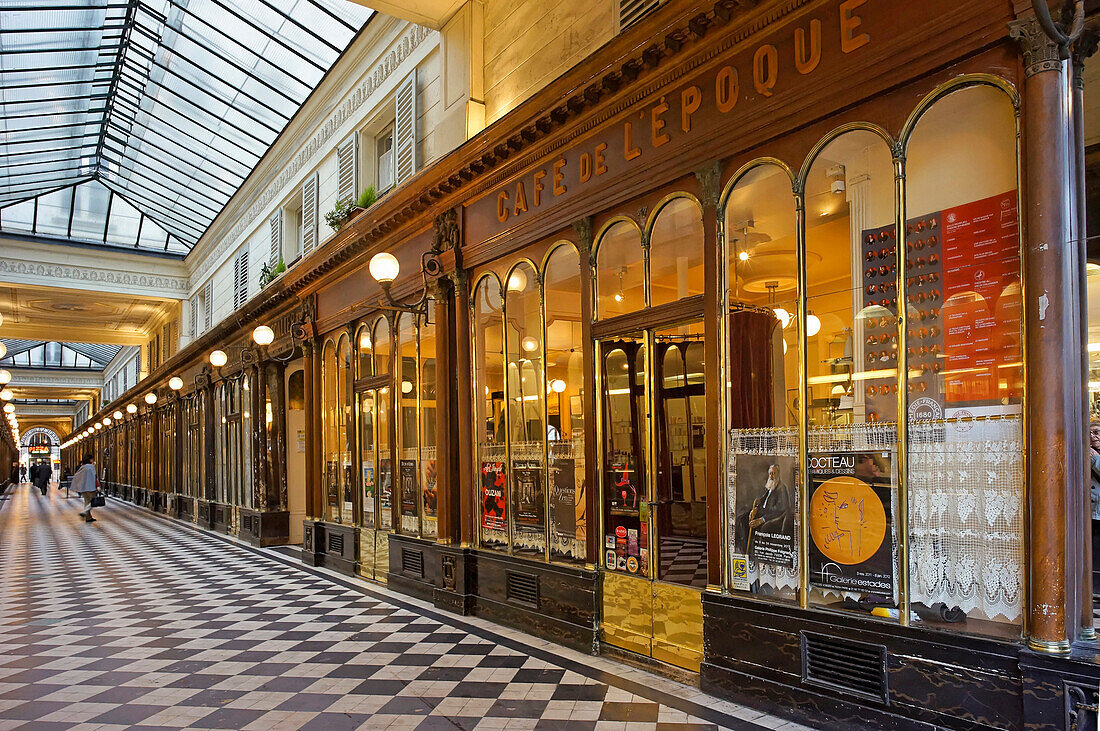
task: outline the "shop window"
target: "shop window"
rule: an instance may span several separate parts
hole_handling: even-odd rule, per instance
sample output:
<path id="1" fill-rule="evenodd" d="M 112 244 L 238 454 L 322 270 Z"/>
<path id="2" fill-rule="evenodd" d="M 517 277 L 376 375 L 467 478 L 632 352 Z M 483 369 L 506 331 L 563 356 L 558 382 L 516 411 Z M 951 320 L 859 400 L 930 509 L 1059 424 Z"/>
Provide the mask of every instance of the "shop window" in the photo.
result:
<path id="1" fill-rule="evenodd" d="M 511 501 L 513 552 L 543 556 L 546 547 L 545 534 L 544 451 L 546 428 L 544 421 L 543 344 L 538 274 L 528 262 L 521 262 L 512 268 L 506 279 L 505 314 L 507 370 L 506 379 L 508 413 L 507 417 L 509 461 L 508 469 Z"/>
<path id="2" fill-rule="evenodd" d="M 340 466 L 338 440 L 338 387 L 336 343 L 329 339 L 324 346 L 322 354 L 322 447 L 324 458 L 324 478 L 326 511 L 325 520 L 338 521 L 340 516 L 339 472 Z"/>
<path id="3" fill-rule="evenodd" d="M 339 339 L 336 351 L 336 378 L 335 425 L 337 474 L 340 510 L 339 521 L 349 524 L 354 524 L 354 475 L 352 465 L 352 451 L 348 427 L 351 410 L 351 404 L 349 387 L 352 373 L 352 361 L 350 340 L 347 334 L 342 334 Z"/>
<path id="4" fill-rule="evenodd" d="M 506 513 L 507 497 L 505 468 L 507 460 L 504 409 L 505 395 L 504 360 L 503 303 L 500 282 L 494 275 L 486 275 L 477 285 L 474 295 L 473 307 L 475 399 L 475 422 L 479 479 L 479 509 L 480 542 L 484 548 L 506 549 L 508 545 L 507 518 Z"/>
<path id="5" fill-rule="evenodd" d="M 408 535 L 419 536 L 419 454 L 418 445 L 419 431 L 417 402 L 418 398 L 418 348 L 416 318 L 412 313 L 402 313 L 398 320 L 397 335 L 397 367 L 394 380 L 396 391 L 395 398 L 398 404 L 398 428 L 400 456 L 398 468 L 400 531 Z"/>
<path id="6" fill-rule="evenodd" d="M 645 261 L 640 232 L 632 221 L 622 220 L 614 223 L 605 230 L 599 238 L 596 251 L 596 262 L 597 316 L 604 319 L 640 310 L 646 306 L 645 285 Z"/>
<path id="7" fill-rule="evenodd" d="M 215 385 L 214 396 L 214 425 L 215 501 L 225 505 L 228 501 L 228 469 L 226 449 L 226 428 L 227 424 L 225 399 L 226 383 L 222 382 Z"/>
<path id="8" fill-rule="evenodd" d="M 809 518 L 809 602 L 839 609 L 890 615 L 898 602 L 898 475 L 897 452 L 898 354 L 894 167 L 890 147 L 882 137 L 868 130 L 854 130 L 838 136 L 820 149 L 806 175 L 805 188 L 807 310 L 805 316 L 808 438 L 805 494 Z"/>
<path id="9" fill-rule="evenodd" d="M 694 199 L 686 197 L 675 197 L 663 205 L 658 211 L 649 235 L 650 305 L 655 306 L 704 293 L 704 238 L 702 209 Z"/>
<path id="10" fill-rule="evenodd" d="M 422 519 L 420 532 L 424 538 L 436 538 L 438 506 L 437 499 L 437 407 L 436 328 L 434 323 L 422 320 L 419 328 L 420 386 L 419 412 L 420 416 L 420 483 Z"/>
<path id="11" fill-rule="evenodd" d="M 364 325 L 360 327 L 357 333 L 356 339 L 358 350 L 358 369 L 357 376 L 359 379 L 371 377 L 375 374 L 374 367 L 374 353 L 371 330 L 369 326 Z"/>
<path id="12" fill-rule="evenodd" d="M 570 244 L 561 244 L 554 249 L 546 261 L 543 282 L 547 416 L 547 457 L 546 484 L 549 495 L 550 554 L 552 559 L 575 562 L 584 561 L 587 529 L 585 507 L 585 415 L 583 401 L 583 351 L 585 347 L 581 309 L 581 263 L 576 251 Z"/>
<path id="13" fill-rule="evenodd" d="M 998 623 L 1021 623 L 1024 584 L 1023 347 L 1015 110 L 1008 96 L 996 87 L 981 85 L 957 90 L 938 100 L 920 117 L 906 146 L 906 221 L 908 326 L 905 340 L 908 356 L 908 459 L 910 600 L 923 622 L 969 631 L 998 632 Z"/>
<path id="14" fill-rule="evenodd" d="M 791 175 L 775 164 L 761 164 L 746 171 L 729 190 L 724 206 L 728 285 L 727 391 L 729 492 L 728 501 L 729 575 L 732 589 L 793 601 L 797 600 L 800 582 L 798 514 L 801 489 L 798 465 L 799 377 L 799 340 L 796 208 Z"/>
<path id="15" fill-rule="evenodd" d="M 240 491 L 238 504 L 242 507 L 249 509 L 255 509 L 255 501 L 253 479 L 253 433 L 252 390 L 253 384 L 248 375 L 244 375 L 241 380 L 241 403 L 239 429 L 238 434 L 240 453 Z"/>

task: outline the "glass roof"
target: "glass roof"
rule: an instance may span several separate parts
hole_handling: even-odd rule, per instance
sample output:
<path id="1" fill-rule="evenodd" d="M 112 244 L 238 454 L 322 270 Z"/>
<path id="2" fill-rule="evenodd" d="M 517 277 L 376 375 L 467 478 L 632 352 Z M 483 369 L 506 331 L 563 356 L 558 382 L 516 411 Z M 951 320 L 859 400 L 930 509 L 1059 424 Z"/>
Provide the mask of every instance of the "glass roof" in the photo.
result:
<path id="1" fill-rule="evenodd" d="M 83 195 L 86 206 L 107 206 L 109 200 L 121 200 L 157 223 L 184 251 L 193 246 L 374 11 L 345 0 L 81 0 L 0 0 L 0 206 L 46 194 L 61 198 Z M 105 198 L 98 188 L 73 185 L 94 178 L 117 195 Z M 172 251 L 163 239 L 148 248 Z"/>
<path id="2" fill-rule="evenodd" d="M 106 367 L 123 346 L 117 345 L 82 343 L 62 343 L 54 341 L 38 341 L 1 339 L 7 348 L 7 354 L 0 362 L 0 367 L 20 367 L 62 369 L 101 370 Z"/>

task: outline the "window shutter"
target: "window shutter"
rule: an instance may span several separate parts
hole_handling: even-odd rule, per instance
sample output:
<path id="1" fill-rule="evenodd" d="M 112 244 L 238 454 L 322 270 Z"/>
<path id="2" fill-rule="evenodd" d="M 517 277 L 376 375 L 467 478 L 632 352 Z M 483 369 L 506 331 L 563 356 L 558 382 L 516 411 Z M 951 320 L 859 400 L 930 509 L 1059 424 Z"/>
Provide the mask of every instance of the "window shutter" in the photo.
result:
<path id="1" fill-rule="evenodd" d="M 190 337 L 193 338 L 197 337 L 199 333 L 198 312 L 198 295 L 195 295 L 190 301 Z"/>
<path id="2" fill-rule="evenodd" d="M 337 146 L 338 182 L 337 200 L 348 204 L 354 202 L 356 198 L 357 180 L 357 135 L 353 133 Z"/>
<path id="3" fill-rule="evenodd" d="M 399 184 L 414 174 L 417 166 L 416 156 L 417 146 L 417 137 L 416 133 L 418 112 L 417 113 L 416 72 L 415 68 L 402 82 L 398 88 L 395 97 L 395 147 L 396 151 L 395 182 Z"/>
<path id="4" fill-rule="evenodd" d="M 203 300 L 204 320 L 204 332 L 211 328 L 213 319 L 213 280 L 207 281 L 204 290 Z"/>
<path id="5" fill-rule="evenodd" d="M 234 282 L 233 286 L 234 292 L 233 296 L 234 310 L 238 309 L 247 301 L 248 283 L 248 249 L 242 252 L 238 256 L 234 263 Z"/>
<path id="6" fill-rule="evenodd" d="M 302 244 L 301 248 L 303 255 L 308 254 L 317 244 L 318 231 L 317 226 L 318 191 L 318 176 L 315 172 L 304 181 L 302 189 Z"/>
<path id="7" fill-rule="evenodd" d="M 134 386 L 140 381 L 140 354 L 135 357 L 133 362 L 134 368 Z"/>
<path id="8" fill-rule="evenodd" d="M 637 22 L 656 9 L 660 5 L 663 0 L 618 0 L 618 12 L 619 28 L 620 32 Z"/>
<path id="9" fill-rule="evenodd" d="M 273 267 L 277 264 L 281 257 L 282 247 L 282 209 L 276 209 L 269 220 L 270 232 L 270 247 L 269 262 Z"/>

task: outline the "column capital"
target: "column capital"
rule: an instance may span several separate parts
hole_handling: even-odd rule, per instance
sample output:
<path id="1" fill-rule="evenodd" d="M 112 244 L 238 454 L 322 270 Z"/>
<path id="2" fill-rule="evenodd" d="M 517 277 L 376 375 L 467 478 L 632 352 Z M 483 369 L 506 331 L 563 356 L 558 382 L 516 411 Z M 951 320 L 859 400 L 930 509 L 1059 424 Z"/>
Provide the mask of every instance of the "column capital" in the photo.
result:
<path id="1" fill-rule="evenodd" d="M 1046 33 L 1037 19 L 1033 17 L 1027 17 L 1009 23 L 1009 34 L 1018 44 L 1024 57 L 1025 73 L 1028 77 L 1047 71 L 1059 71 L 1065 56 L 1064 48 Z"/>
<path id="2" fill-rule="evenodd" d="M 1094 28 L 1086 28 L 1074 44 L 1071 53 L 1073 76 L 1072 81 L 1076 89 L 1083 90 L 1084 86 L 1083 72 L 1085 60 L 1096 53 L 1100 39 L 1100 34 Z"/>

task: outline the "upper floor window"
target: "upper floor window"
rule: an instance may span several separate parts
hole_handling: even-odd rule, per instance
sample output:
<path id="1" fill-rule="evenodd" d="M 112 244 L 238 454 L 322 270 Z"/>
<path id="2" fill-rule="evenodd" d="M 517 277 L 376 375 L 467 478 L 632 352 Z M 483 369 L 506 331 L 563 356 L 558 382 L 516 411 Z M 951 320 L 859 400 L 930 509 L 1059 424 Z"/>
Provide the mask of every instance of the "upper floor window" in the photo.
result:
<path id="1" fill-rule="evenodd" d="M 394 186 L 395 179 L 394 160 L 394 127 L 391 123 L 375 138 L 378 191 L 383 192 Z"/>

